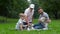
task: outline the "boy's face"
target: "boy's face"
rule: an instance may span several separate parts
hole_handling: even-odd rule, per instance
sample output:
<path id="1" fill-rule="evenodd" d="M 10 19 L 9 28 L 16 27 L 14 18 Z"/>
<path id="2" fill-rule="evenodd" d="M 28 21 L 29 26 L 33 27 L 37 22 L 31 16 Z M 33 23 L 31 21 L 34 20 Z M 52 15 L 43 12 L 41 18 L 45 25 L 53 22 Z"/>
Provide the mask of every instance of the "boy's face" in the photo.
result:
<path id="1" fill-rule="evenodd" d="M 23 21 L 24 17 L 24 16 L 20 16 L 20 17 Z"/>

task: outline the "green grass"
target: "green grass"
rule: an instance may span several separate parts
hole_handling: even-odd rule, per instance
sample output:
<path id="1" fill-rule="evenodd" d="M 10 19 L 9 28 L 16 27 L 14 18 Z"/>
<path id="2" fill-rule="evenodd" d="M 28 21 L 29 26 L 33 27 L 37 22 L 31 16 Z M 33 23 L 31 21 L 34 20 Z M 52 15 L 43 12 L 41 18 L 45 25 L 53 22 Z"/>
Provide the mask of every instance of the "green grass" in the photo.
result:
<path id="1" fill-rule="evenodd" d="M 52 21 L 49 25 L 49 30 L 43 31 L 45 30 L 36 31 L 38 30 L 32 31 L 34 30 L 30 31 L 26 31 L 28 30 L 21 31 L 11 30 L 11 29 L 15 28 L 16 22 L 19 20 L 17 19 L 7 19 L 7 22 L 3 23 L 0 22 L 0 34 L 60 34 L 60 20 L 52 20 Z M 37 23 L 39 21 L 36 19 L 34 19 L 33 23 Z M 1 16 L 0 18 L 2 19 Z"/>

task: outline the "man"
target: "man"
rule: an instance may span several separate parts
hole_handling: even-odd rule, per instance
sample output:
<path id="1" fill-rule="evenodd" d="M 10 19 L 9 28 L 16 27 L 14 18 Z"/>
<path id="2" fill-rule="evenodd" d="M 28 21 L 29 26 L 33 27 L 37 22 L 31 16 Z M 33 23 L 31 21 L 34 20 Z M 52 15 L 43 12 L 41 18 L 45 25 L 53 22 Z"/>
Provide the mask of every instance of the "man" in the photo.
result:
<path id="1" fill-rule="evenodd" d="M 43 17 L 45 17 L 46 18 L 44 24 L 43 22 L 44 25 L 44 26 L 43 30 L 47 30 L 48 28 L 48 23 L 52 21 L 50 20 L 48 14 L 45 12 L 44 12 L 42 8 L 39 8 L 38 11 L 39 15 L 40 14 L 39 18 L 39 22 L 42 22 L 40 19 Z"/>
<path id="2" fill-rule="evenodd" d="M 45 28 L 44 23 L 46 18 L 44 17 L 42 17 L 38 20 L 40 20 L 38 23 L 38 24 L 33 25 L 33 28 L 36 29 L 41 29 Z"/>
<path id="3" fill-rule="evenodd" d="M 29 30 L 29 28 L 32 24 L 33 17 L 34 11 L 34 7 L 35 5 L 34 4 L 30 4 L 30 6 L 26 9 L 24 13 L 25 15 L 25 21 L 24 19 L 25 24 L 29 25 L 28 26 L 27 30 Z"/>

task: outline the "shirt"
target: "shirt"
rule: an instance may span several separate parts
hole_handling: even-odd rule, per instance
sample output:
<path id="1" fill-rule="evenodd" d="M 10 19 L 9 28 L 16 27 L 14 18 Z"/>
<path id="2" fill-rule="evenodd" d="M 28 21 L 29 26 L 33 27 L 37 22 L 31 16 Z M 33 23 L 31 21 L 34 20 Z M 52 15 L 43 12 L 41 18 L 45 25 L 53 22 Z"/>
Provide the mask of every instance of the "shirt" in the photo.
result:
<path id="1" fill-rule="evenodd" d="M 23 24 L 23 20 L 20 18 L 17 23 L 18 24 Z"/>
<path id="2" fill-rule="evenodd" d="M 30 8 L 27 8 L 24 13 L 28 18 L 28 21 L 31 22 L 32 22 L 32 17 L 34 13 L 34 8 L 31 13 L 30 11 Z M 25 20 L 25 22 L 26 22 L 26 21 Z"/>
<path id="3" fill-rule="evenodd" d="M 48 18 L 49 20 L 49 17 L 47 13 L 45 12 L 42 13 L 44 14 L 40 14 L 39 19 L 41 19 L 41 17 L 45 17 L 46 18 L 45 22 Z"/>

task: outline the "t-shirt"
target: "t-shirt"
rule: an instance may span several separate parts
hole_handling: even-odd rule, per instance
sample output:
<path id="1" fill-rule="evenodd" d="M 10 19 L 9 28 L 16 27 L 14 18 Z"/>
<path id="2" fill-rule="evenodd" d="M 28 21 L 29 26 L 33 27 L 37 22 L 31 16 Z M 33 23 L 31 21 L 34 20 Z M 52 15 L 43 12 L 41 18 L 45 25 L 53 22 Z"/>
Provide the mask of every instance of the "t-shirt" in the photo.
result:
<path id="1" fill-rule="evenodd" d="M 20 18 L 17 23 L 18 24 L 23 24 L 23 20 Z"/>
<path id="2" fill-rule="evenodd" d="M 40 14 L 39 19 L 41 19 L 41 17 L 45 17 L 45 22 L 48 18 L 49 20 L 49 17 L 47 13 L 45 12 L 42 13 L 44 14 Z"/>
<path id="3" fill-rule="evenodd" d="M 41 17 L 39 20 L 41 20 L 41 22 L 45 22 L 46 17 L 45 19 L 45 17 Z"/>
<path id="4" fill-rule="evenodd" d="M 28 18 L 28 21 L 31 22 L 32 22 L 32 17 L 34 13 L 34 8 L 31 13 L 30 11 L 30 8 L 27 8 L 24 13 Z M 26 22 L 26 21 L 25 20 L 25 22 Z"/>

